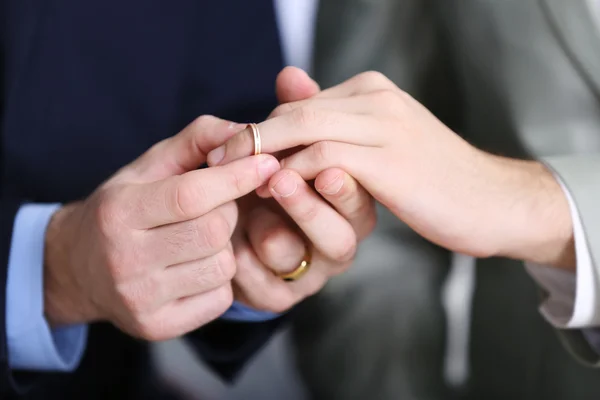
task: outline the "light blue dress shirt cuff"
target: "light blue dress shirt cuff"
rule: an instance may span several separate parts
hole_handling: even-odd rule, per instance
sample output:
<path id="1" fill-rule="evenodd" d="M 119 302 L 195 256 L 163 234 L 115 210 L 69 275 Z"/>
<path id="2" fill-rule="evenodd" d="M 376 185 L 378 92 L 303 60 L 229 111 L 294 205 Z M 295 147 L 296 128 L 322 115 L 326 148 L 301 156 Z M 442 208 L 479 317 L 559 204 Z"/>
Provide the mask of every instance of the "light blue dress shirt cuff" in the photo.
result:
<path id="1" fill-rule="evenodd" d="M 6 324 L 9 365 L 11 369 L 26 370 L 71 372 L 77 367 L 83 355 L 87 340 L 87 325 L 74 325 L 51 329 L 44 316 L 43 273 L 45 232 L 52 215 L 61 206 L 56 204 L 27 204 L 20 207 L 15 219 L 8 266 L 6 313 Z"/>
<path id="2" fill-rule="evenodd" d="M 233 321 L 258 322 L 271 320 L 280 316 L 280 314 L 271 312 L 264 311 L 260 311 L 253 309 L 238 302 L 234 302 L 230 308 L 221 316 L 221 319 Z"/>

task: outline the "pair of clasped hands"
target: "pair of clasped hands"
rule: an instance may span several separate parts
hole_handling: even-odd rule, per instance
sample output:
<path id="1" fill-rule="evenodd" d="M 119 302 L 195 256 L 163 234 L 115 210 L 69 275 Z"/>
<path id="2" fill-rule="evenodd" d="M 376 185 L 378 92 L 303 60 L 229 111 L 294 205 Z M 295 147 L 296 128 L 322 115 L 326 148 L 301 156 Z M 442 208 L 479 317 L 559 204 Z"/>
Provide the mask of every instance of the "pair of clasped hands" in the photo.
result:
<path id="1" fill-rule="evenodd" d="M 234 299 L 257 310 L 282 312 L 321 289 L 329 278 L 349 268 L 359 242 L 373 230 L 376 219 L 374 198 L 425 238 L 451 250 L 478 256 L 498 255 L 561 264 L 561 250 L 570 244 L 560 242 L 571 228 L 568 207 L 553 176 L 539 163 L 504 159 L 479 151 L 446 127 L 425 108 L 379 73 L 367 72 L 324 91 L 301 70 L 286 67 L 277 78 L 277 93 L 281 103 L 259 127 L 263 154 L 253 156 L 254 140 L 247 126 L 208 116 L 200 117 L 180 133 L 153 146 L 138 159 L 123 168 L 84 201 L 66 205 L 55 214 L 47 230 L 45 294 L 46 316 L 53 325 L 108 320 L 125 332 L 151 341 L 176 337 L 197 328 L 225 313 Z M 311 268 L 299 279 L 288 283 L 277 275 L 296 269 L 309 250 L 312 256 Z M 566 208 L 565 222 L 549 221 L 541 210 L 548 195 L 547 203 Z M 196 169 L 206 161 L 211 168 Z"/>

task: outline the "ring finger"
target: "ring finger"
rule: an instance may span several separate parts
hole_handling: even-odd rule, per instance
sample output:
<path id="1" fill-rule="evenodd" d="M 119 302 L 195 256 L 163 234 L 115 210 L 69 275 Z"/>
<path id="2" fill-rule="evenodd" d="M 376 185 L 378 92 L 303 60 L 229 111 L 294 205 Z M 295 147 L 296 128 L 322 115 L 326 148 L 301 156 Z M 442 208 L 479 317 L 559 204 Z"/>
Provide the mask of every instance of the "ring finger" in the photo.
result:
<path id="1" fill-rule="evenodd" d="M 305 255 L 306 251 L 306 242 L 297 231 L 292 228 L 290 223 L 285 220 L 283 216 L 274 211 L 264 207 L 259 207 L 252 211 L 247 222 L 247 232 L 249 241 L 257 256 L 267 267 L 277 274 L 287 273 L 296 269 Z"/>
<path id="2" fill-rule="evenodd" d="M 241 238 L 235 245 L 235 252 L 237 271 L 234 281 L 234 285 L 239 292 L 237 296 L 255 309 L 280 313 L 286 311 L 304 298 L 313 294 L 324 286 L 328 278 L 329 269 L 326 264 L 319 261 L 320 257 L 314 254 L 312 266 L 298 281 L 286 282 L 279 277 L 259 259 L 249 242 Z"/>

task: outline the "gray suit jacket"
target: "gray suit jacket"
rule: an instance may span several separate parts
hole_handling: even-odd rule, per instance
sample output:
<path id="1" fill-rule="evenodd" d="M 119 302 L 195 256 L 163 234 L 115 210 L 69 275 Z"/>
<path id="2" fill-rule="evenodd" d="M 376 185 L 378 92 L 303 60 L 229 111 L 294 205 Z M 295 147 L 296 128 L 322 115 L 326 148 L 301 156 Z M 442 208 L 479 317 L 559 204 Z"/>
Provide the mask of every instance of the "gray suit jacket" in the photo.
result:
<path id="1" fill-rule="evenodd" d="M 563 180 L 573 196 L 581 216 L 594 261 L 600 259 L 600 34 L 583 0 L 322 0 L 317 33 L 315 75 L 323 86 L 333 85 L 359 72 L 372 69 L 382 71 L 435 112 L 444 121 L 478 147 L 507 156 L 544 159 Z M 307 318 L 297 323 L 300 366 L 319 398 L 444 398 L 447 394 L 440 378 L 444 344 L 444 316 L 440 301 L 440 291 L 450 260 L 448 253 L 423 241 L 401 223 L 385 216 L 375 235 L 364 244 L 354 270 L 338 279 L 304 308 Z M 466 393 L 474 399 L 584 399 L 600 397 L 600 371 L 582 366 L 600 366 L 600 359 L 578 331 L 560 331 L 560 339 L 536 311 L 540 301 L 538 289 L 519 263 L 500 258 L 478 261 L 470 344 L 471 377 Z M 318 365 L 310 361 L 314 354 L 320 355 Z M 560 341 L 576 357 L 569 357 Z"/>

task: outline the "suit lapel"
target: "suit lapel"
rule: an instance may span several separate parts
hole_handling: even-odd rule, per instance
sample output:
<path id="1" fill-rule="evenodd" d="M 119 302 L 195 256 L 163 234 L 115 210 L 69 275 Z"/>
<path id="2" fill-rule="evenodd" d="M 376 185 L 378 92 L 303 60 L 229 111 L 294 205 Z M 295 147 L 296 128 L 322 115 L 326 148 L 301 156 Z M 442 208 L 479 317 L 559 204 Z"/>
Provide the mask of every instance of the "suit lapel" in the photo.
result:
<path id="1" fill-rule="evenodd" d="M 600 101 L 600 26 L 593 16 L 588 1 L 582 0 L 540 0 L 546 15 L 564 49 L 584 78 L 591 86 Z"/>

